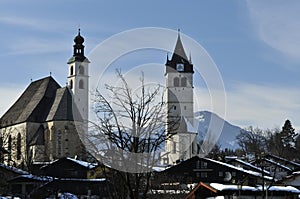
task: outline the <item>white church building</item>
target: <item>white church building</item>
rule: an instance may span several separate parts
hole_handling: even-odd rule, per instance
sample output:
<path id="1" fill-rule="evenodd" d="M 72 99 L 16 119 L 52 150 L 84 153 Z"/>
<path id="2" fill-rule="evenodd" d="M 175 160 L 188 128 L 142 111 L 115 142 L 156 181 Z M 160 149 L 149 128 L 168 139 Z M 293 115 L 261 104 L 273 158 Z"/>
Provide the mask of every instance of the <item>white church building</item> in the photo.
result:
<path id="1" fill-rule="evenodd" d="M 73 55 L 68 62 L 68 85 L 63 87 L 58 84 L 54 78 L 50 76 L 34 81 L 29 85 L 18 99 L 0 119 L 0 146 L 4 146 L 10 153 L 0 156 L 1 161 L 7 164 L 27 168 L 32 162 L 49 161 L 64 157 L 78 157 L 82 159 L 86 159 L 86 152 L 79 137 L 80 129 L 76 128 L 76 124 L 80 124 L 88 119 L 88 98 L 89 78 L 88 74 L 89 70 L 89 61 L 84 54 L 84 39 L 80 34 L 80 28 L 78 34 L 74 39 L 73 51 Z"/>

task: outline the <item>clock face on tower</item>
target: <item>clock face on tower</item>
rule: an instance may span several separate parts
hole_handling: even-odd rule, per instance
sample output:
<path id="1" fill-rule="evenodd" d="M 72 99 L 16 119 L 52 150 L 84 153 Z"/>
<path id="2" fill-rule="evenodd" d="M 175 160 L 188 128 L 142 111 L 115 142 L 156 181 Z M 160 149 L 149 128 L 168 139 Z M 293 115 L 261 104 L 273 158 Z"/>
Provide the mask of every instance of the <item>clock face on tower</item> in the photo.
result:
<path id="1" fill-rule="evenodd" d="M 182 63 L 177 63 L 176 66 L 176 70 L 179 71 L 184 71 L 184 64 Z"/>

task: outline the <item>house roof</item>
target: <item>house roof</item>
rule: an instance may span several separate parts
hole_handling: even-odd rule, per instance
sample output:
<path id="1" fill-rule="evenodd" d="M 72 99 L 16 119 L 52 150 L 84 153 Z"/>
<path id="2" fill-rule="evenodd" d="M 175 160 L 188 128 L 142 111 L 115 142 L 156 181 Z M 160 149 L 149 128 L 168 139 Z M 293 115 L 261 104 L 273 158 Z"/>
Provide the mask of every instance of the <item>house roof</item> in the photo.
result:
<path id="1" fill-rule="evenodd" d="M 292 186 L 275 186 L 265 187 L 259 186 L 255 187 L 251 186 L 243 186 L 239 187 L 238 185 L 234 184 L 230 184 L 210 183 L 205 183 L 201 182 L 184 198 L 186 199 L 190 199 L 195 198 L 196 191 L 197 193 L 202 187 L 202 191 L 204 189 L 210 192 L 211 192 L 211 196 L 215 196 L 226 193 L 230 194 L 230 192 L 234 192 L 238 191 L 247 193 L 260 194 L 262 190 L 268 190 L 268 192 L 277 192 L 286 193 L 299 194 L 300 192 L 298 189 Z M 203 194 L 201 191 L 201 195 Z"/>
<path id="2" fill-rule="evenodd" d="M 16 174 L 24 175 L 29 173 L 27 172 L 22 170 L 11 166 L 5 165 L 7 164 L 0 163 L 0 168 L 2 168 L 8 171 L 10 171 Z"/>
<path id="3" fill-rule="evenodd" d="M 52 78 L 54 77 L 49 76 L 33 82 L 29 85 L 19 98 L 11 107 L 0 119 L 0 128 L 6 127 L 25 122 L 31 122 L 42 123 L 46 121 L 61 120 L 73 120 L 81 118 L 78 110 L 74 102 L 70 90 L 66 87 L 61 88 L 61 86 Z"/>

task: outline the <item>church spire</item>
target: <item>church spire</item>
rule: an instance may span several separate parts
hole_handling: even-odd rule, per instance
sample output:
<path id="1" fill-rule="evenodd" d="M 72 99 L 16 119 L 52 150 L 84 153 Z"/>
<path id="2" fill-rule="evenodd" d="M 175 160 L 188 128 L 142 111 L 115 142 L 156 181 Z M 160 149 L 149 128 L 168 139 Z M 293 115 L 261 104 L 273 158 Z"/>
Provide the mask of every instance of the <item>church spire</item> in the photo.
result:
<path id="1" fill-rule="evenodd" d="M 75 44 L 73 46 L 73 56 L 69 59 L 68 63 L 70 63 L 76 61 L 81 61 L 79 62 L 88 61 L 85 56 L 84 53 L 84 48 L 85 46 L 83 45 L 84 41 L 84 38 L 81 36 L 80 31 L 81 31 L 79 27 L 78 32 L 77 36 L 74 38 L 74 42 Z"/>
<path id="2" fill-rule="evenodd" d="M 173 53 L 172 60 L 179 60 L 183 58 L 186 61 L 188 61 L 188 59 L 185 52 L 181 39 L 180 34 L 180 29 L 178 29 L 178 33 L 176 45 Z"/>

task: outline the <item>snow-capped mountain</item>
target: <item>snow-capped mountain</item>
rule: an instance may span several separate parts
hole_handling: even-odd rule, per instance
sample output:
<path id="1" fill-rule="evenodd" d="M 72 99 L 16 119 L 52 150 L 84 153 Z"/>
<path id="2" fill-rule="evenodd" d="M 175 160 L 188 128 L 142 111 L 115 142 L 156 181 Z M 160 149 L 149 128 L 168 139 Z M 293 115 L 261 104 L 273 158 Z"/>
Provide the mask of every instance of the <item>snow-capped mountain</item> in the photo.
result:
<path id="1" fill-rule="evenodd" d="M 200 111 L 195 113 L 195 119 L 198 123 L 199 121 L 198 130 L 198 141 L 204 140 L 206 135 L 206 139 L 212 140 L 216 140 L 216 144 L 218 144 L 221 148 L 222 149 L 228 148 L 229 149 L 236 149 L 239 147 L 236 140 L 236 136 L 240 133 L 242 129 L 240 127 L 236 126 L 233 125 L 223 119 L 216 114 L 208 111 Z"/>

